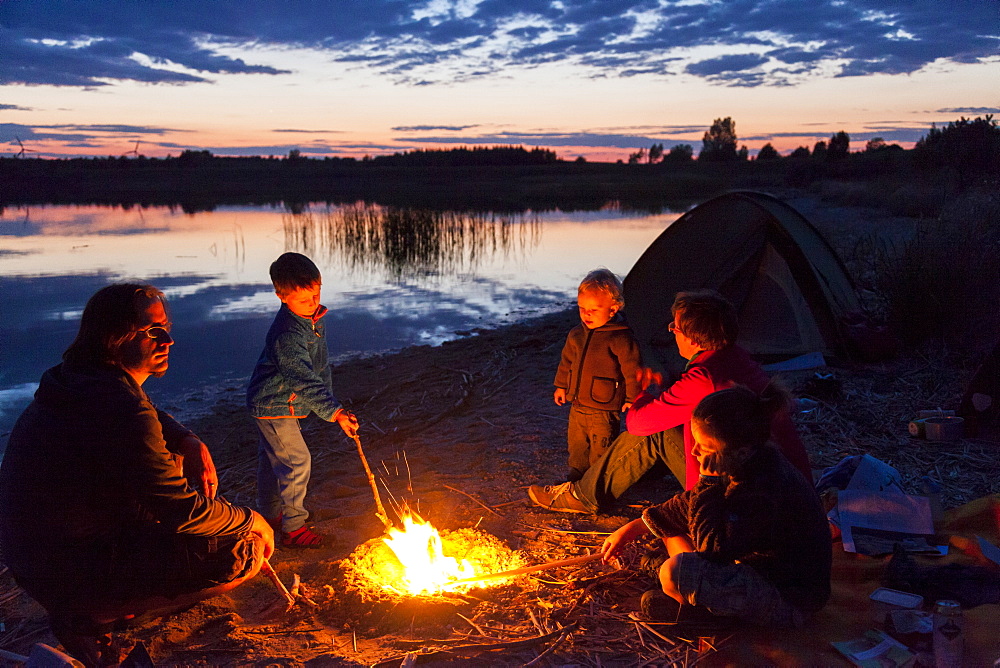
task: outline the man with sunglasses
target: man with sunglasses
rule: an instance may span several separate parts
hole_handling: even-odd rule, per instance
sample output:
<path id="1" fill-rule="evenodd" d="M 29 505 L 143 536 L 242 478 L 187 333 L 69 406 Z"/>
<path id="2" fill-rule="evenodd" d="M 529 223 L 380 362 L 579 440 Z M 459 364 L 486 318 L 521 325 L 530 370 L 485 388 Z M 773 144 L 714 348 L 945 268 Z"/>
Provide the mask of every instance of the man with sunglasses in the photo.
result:
<path id="1" fill-rule="evenodd" d="M 690 361 L 677 381 L 664 388 L 662 376 L 649 369 L 640 370 L 640 386 L 644 389 L 626 414 L 626 429 L 579 481 L 550 486 L 532 485 L 528 495 L 535 504 L 555 511 L 593 514 L 616 499 L 658 463 L 665 464 L 685 489 L 692 489 L 699 479 L 699 463 L 692 454 L 691 415 L 701 399 L 716 391 L 740 384 L 759 394 L 770 382 L 769 377 L 744 349 L 736 344 L 739 331 L 735 307 L 715 290 L 678 292 L 671 308 L 673 320 L 668 327 L 675 337 L 679 354 Z M 796 468 L 811 482 L 811 472 L 807 454 L 787 411 L 778 411 L 772 423 L 772 440 Z"/>
<path id="2" fill-rule="evenodd" d="M 17 583 L 48 610 L 53 633 L 68 652 L 89 666 L 118 663 L 109 634 L 115 622 L 146 614 L 164 614 L 230 590 L 255 575 L 274 549 L 274 532 L 262 516 L 248 508 L 236 507 L 216 498 L 218 479 L 208 447 L 193 433 L 154 406 L 141 387 L 148 378 L 162 376 L 168 369 L 172 338 L 162 292 L 149 285 L 121 284 L 104 287 L 91 297 L 83 312 L 77 337 L 63 355 L 63 362 L 44 373 L 33 401 L 16 422 L 0 467 L 0 550 Z"/>

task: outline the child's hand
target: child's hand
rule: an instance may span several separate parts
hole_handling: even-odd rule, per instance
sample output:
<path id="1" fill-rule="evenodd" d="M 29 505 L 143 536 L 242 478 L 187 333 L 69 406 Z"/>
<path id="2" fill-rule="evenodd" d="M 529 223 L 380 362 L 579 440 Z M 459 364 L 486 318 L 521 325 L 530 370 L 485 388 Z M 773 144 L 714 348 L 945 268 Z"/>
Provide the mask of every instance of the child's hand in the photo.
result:
<path id="1" fill-rule="evenodd" d="M 345 410 L 338 410 L 333 417 L 333 421 L 337 422 L 348 437 L 352 438 L 356 437 L 359 426 L 359 423 L 355 415 Z"/>
<path id="2" fill-rule="evenodd" d="M 644 391 L 652 385 L 662 385 L 663 381 L 663 377 L 661 373 L 657 372 L 650 368 L 644 367 L 637 370 L 636 374 L 636 378 L 640 386 L 640 389 Z"/>
<path id="3" fill-rule="evenodd" d="M 564 388 L 556 388 L 553 395 L 555 403 L 560 406 L 566 402 L 566 392 Z"/>
<path id="4" fill-rule="evenodd" d="M 602 559 L 605 564 L 610 563 L 618 557 L 624 547 L 625 546 L 650 532 L 641 517 L 624 525 L 610 535 L 605 540 L 601 548 Z"/>

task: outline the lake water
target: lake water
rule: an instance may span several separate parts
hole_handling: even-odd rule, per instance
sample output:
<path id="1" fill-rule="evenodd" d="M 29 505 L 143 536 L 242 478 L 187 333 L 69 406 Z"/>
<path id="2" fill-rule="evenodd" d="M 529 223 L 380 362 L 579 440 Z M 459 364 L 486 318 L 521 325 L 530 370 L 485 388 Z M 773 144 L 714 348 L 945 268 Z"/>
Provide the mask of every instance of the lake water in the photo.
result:
<path id="1" fill-rule="evenodd" d="M 168 373 L 144 386 L 157 404 L 185 420 L 211 407 L 219 392 L 241 390 L 259 354 L 267 328 L 279 304 L 268 279 L 268 264 L 290 249 L 312 256 L 323 273 L 323 303 L 331 309 L 326 321 L 333 360 L 397 350 L 413 344 L 439 344 L 480 327 L 490 328 L 573 305 L 577 284 L 587 271 L 604 265 L 623 277 L 645 249 L 679 214 L 644 215 L 610 209 L 597 212 L 543 212 L 511 215 L 440 212 L 361 205 L 338 207 L 314 205 L 293 213 L 281 207 L 221 207 L 209 212 L 189 213 L 169 208 L 74 206 L 8 208 L 0 211 L 0 448 L 14 421 L 30 400 L 42 371 L 56 364 L 75 334 L 84 303 L 98 288 L 115 281 L 150 282 L 166 292 L 176 340 Z"/>

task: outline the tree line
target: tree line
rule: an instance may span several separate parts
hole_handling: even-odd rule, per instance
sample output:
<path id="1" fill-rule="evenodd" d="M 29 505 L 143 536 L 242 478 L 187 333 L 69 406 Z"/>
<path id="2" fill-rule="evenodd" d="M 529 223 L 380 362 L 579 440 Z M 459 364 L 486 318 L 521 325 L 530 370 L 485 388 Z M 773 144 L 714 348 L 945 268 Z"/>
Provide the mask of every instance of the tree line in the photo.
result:
<path id="1" fill-rule="evenodd" d="M 1000 181 L 1000 127 L 990 115 L 981 118 L 961 119 L 930 130 L 910 151 L 873 137 L 862 150 L 852 152 L 850 136 L 842 130 L 810 147 L 802 146 L 783 157 L 768 143 L 751 159 L 745 145 L 741 147 L 732 117 L 717 118 L 704 134 L 697 158 L 690 143 L 668 148 L 658 142 L 617 163 L 561 160 L 553 150 L 518 146 L 465 147 L 422 150 L 357 159 L 349 157 L 306 158 L 295 148 L 285 157 L 219 157 L 206 150 L 184 150 L 178 157 L 148 158 L 136 150 L 120 156 L 55 159 L 28 157 L 0 157 L 0 205 L 24 203 L 180 203 L 184 206 L 203 208 L 225 203 L 253 203 L 363 200 L 406 204 L 522 210 L 526 208 L 598 208 L 608 202 L 648 209 L 706 197 L 733 187 L 806 187 L 822 179 L 876 183 L 926 184 L 921 193 L 945 186 L 952 191 Z"/>
<path id="2" fill-rule="evenodd" d="M 735 121 L 730 117 L 715 119 L 711 127 L 703 134 L 702 145 L 697 160 L 703 162 L 725 162 L 750 160 L 749 149 L 744 145 L 739 147 Z M 628 156 L 628 164 L 668 162 L 684 162 L 694 160 L 694 149 L 690 144 L 677 144 L 666 153 L 662 143 L 652 143 L 648 150 L 642 148 Z M 840 131 L 831 136 L 829 141 L 817 141 L 811 152 L 807 146 L 797 147 L 789 157 L 799 158 L 812 156 L 817 159 L 835 161 L 845 157 L 849 154 L 850 138 L 846 132 Z M 878 137 L 868 141 L 865 151 L 890 150 L 903 149 L 897 145 L 887 145 L 883 138 Z M 777 160 L 783 156 L 768 142 L 758 152 L 756 160 Z"/>
<path id="3" fill-rule="evenodd" d="M 817 141 L 812 147 L 800 146 L 784 157 L 769 142 L 760 149 L 755 158 L 750 158 L 748 147 L 739 145 L 735 122 L 731 117 L 717 118 L 703 135 L 701 149 L 696 159 L 691 144 L 678 144 L 666 152 L 663 143 L 656 143 L 629 155 L 628 164 L 692 164 L 721 165 L 754 162 L 762 167 L 766 164 L 789 163 L 789 171 L 810 180 L 818 176 L 860 176 L 892 170 L 915 170 L 924 172 L 946 168 L 965 184 L 1000 174 L 1000 127 L 992 115 L 971 119 L 963 117 L 940 128 L 934 126 L 908 151 L 879 137 L 869 138 L 861 151 L 852 152 L 850 135 L 844 131 L 835 132 L 828 140 Z"/>

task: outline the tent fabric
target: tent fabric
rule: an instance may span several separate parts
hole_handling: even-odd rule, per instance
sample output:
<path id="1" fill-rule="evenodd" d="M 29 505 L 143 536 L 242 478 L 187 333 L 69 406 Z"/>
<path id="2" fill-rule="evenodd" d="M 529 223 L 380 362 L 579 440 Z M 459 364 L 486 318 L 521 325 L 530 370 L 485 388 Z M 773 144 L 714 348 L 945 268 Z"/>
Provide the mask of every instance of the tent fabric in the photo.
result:
<path id="1" fill-rule="evenodd" d="M 850 665 L 829 643 L 860 638 L 867 629 L 879 628 L 870 594 L 881 586 L 890 557 L 873 557 L 845 552 L 840 541 L 833 544 L 832 594 L 829 603 L 802 629 L 783 631 L 748 627 L 739 629 L 726 641 L 722 635 L 716 641 L 722 641 L 717 653 L 705 656 L 698 664 L 705 666 L 817 666 L 841 667 Z M 945 512 L 941 533 L 949 537 L 952 552 L 944 558 L 918 557 L 920 564 L 928 566 L 953 563 L 982 565 L 986 563 L 975 545 L 974 536 L 978 535 L 996 545 L 1000 544 L 1000 495 L 990 495 Z M 964 611 L 965 630 L 964 666 L 992 666 L 1000 656 L 1000 604 L 984 604 Z"/>
<path id="2" fill-rule="evenodd" d="M 678 291 L 714 287 L 736 304 L 741 324 L 740 344 L 757 357 L 773 361 L 813 352 L 844 356 L 848 354 L 841 328 L 844 317 L 859 310 L 855 288 L 842 262 L 817 229 L 792 207 L 770 195 L 740 190 L 719 196 L 692 209 L 668 227 L 645 251 L 624 280 L 627 319 L 644 351 L 644 361 L 654 367 L 659 363 L 669 367 L 677 354 L 673 338 L 667 334 L 671 304 Z"/>

